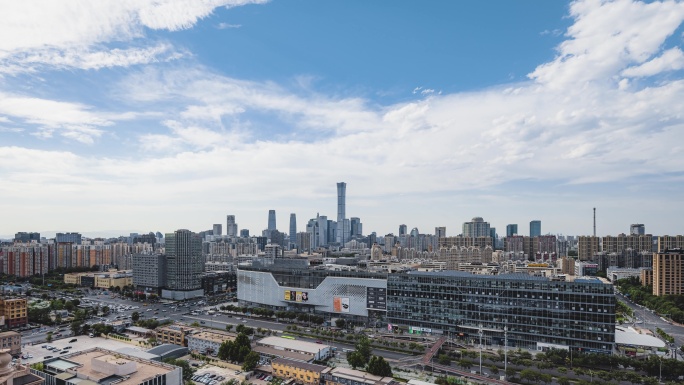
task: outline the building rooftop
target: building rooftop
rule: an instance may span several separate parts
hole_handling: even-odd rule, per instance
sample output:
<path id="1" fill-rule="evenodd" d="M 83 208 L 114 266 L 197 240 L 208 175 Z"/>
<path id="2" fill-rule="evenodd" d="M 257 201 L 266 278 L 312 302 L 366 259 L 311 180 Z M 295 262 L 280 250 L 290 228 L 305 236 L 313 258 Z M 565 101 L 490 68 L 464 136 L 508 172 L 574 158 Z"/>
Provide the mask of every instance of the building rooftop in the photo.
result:
<path id="1" fill-rule="evenodd" d="M 314 355 L 309 353 L 301 353 L 279 349 L 274 348 L 266 346 L 255 346 L 252 350 L 260 354 L 268 356 L 277 357 L 281 357 L 303 362 L 310 361 L 314 359 Z"/>
<path id="2" fill-rule="evenodd" d="M 307 353 L 314 354 L 318 354 L 322 350 L 330 346 L 309 342 L 304 341 L 287 339 L 279 337 L 272 337 L 266 337 L 258 341 L 256 345 L 269 346 Z"/>
<path id="3" fill-rule="evenodd" d="M 136 385 L 144 382 L 156 376 L 168 373 L 179 369 L 174 366 L 144 359 L 121 353 L 99 348 L 94 348 L 89 350 L 66 355 L 59 358 L 44 361 L 45 370 L 63 374 L 67 372 L 74 375 L 82 380 L 88 380 L 98 384 L 110 384 L 115 382 L 119 385 Z M 79 385 L 89 385 L 80 380 Z"/>
<path id="4" fill-rule="evenodd" d="M 306 362 L 291 359 L 283 358 L 277 358 L 271 361 L 271 365 L 277 364 L 289 366 L 313 372 L 321 372 L 328 367 L 326 366 L 313 364 Z"/>
<path id="5" fill-rule="evenodd" d="M 634 329 L 630 327 L 620 327 L 616 326 L 615 331 L 615 343 L 619 345 L 628 345 L 644 347 L 658 348 L 662 348 L 666 346 L 665 342 L 653 336 L 645 334 L 640 334 Z"/>
<path id="6" fill-rule="evenodd" d="M 223 343 L 225 341 L 233 341 L 236 339 L 236 335 L 231 333 L 215 331 L 210 331 L 204 330 L 199 332 L 198 332 L 188 336 L 188 339 L 193 338 L 205 340 L 219 343 Z"/>
<path id="7" fill-rule="evenodd" d="M 337 367 L 331 370 L 330 370 L 328 374 L 334 376 L 369 385 L 374 385 L 389 384 L 393 382 L 393 377 L 382 377 L 369 374 L 363 371 L 340 367 Z"/>

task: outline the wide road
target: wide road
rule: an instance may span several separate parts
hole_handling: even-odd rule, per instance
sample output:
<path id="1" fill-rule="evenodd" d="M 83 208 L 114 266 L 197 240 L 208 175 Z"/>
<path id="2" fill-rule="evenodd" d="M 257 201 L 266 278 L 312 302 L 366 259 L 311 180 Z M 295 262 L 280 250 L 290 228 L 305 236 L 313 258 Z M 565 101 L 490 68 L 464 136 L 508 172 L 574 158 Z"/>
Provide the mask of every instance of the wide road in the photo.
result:
<path id="1" fill-rule="evenodd" d="M 616 290 L 616 297 L 632 309 L 637 322 L 631 325 L 651 330 L 655 333 L 656 328 L 660 328 L 675 339 L 675 346 L 678 347 L 684 345 L 684 327 L 672 323 L 662 318 L 648 309 L 635 303 Z"/>

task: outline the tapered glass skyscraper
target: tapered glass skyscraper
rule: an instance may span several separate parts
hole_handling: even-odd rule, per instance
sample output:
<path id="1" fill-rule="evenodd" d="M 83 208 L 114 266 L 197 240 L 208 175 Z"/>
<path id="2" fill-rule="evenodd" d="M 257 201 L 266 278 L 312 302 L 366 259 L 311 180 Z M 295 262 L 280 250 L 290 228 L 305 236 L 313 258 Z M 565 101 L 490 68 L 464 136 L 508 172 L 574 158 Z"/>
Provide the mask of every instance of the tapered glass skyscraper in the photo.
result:
<path id="1" fill-rule="evenodd" d="M 346 242 L 347 238 L 345 235 L 345 227 L 344 223 L 346 212 L 346 182 L 338 182 L 337 185 L 337 224 L 336 239 L 337 243 L 341 244 Z"/>
<path id="2" fill-rule="evenodd" d="M 530 237 L 536 237 L 541 236 L 541 221 L 539 220 L 534 220 L 530 222 Z"/>

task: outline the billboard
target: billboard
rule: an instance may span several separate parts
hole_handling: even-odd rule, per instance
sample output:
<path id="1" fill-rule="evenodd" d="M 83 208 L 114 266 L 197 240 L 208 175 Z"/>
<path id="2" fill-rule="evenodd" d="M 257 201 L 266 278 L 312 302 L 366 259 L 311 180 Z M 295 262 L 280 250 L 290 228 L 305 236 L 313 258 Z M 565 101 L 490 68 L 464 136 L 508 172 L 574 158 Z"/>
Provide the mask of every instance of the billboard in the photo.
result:
<path id="1" fill-rule="evenodd" d="M 307 302 L 308 300 L 308 292 L 297 291 L 285 290 L 284 293 L 284 300 L 286 301 Z"/>
<path id="2" fill-rule="evenodd" d="M 333 300 L 333 311 L 341 313 L 348 313 L 349 311 L 350 304 L 349 299 L 348 297 L 334 297 Z"/>
<path id="3" fill-rule="evenodd" d="M 386 288 L 367 287 L 366 300 L 366 308 L 370 309 L 381 310 L 386 310 Z"/>

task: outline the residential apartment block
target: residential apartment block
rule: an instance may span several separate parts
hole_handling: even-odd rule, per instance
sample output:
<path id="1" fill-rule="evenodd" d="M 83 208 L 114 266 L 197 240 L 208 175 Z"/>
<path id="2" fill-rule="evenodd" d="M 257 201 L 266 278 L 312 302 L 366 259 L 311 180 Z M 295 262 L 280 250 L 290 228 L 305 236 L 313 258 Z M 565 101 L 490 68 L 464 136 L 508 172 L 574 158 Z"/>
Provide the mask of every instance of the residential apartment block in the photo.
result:
<path id="1" fill-rule="evenodd" d="M 298 383 L 306 385 L 319 385 L 321 382 L 322 373 L 330 368 L 326 366 L 318 365 L 300 361 L 283 358 L 277 358 L 271 361 L 271 364 L 274 376 L 284 379 L 291 379 Z"/>
<path id="2" fill-rule="evenodd" d="M 17 355 L 21 353 L 21 336 L 19 333 L 12 331 L 8 331 L 0 333 L 0 349 L 8 349 L 11 355 Z"/>
<path id="3" fill-rule="evenodd" d="M 666 295 L 679 295 L 684 294 L 684 250 L 680 248 L 670 249 L 655 254 L 653 260 L 653 295 L 659 296 Z"/>

